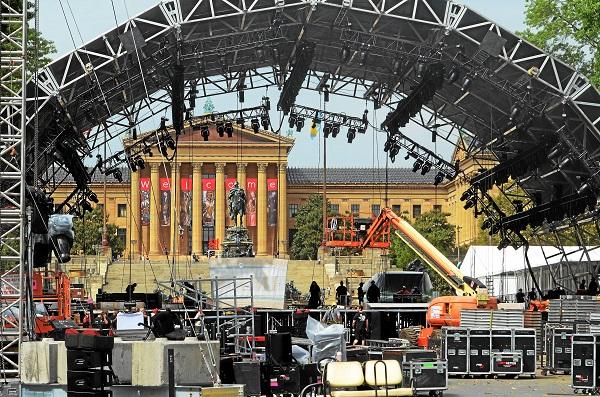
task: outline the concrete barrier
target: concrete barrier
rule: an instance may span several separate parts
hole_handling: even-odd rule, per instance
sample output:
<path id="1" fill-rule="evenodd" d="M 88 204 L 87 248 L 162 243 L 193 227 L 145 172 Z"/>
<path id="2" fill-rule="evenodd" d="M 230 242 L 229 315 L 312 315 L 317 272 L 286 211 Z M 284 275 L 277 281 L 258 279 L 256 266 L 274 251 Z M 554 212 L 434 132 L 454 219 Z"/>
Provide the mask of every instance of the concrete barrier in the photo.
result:
<path id="1" fill-rule="evenodd" d="M 21 382 L 25 384 L 49 384 L 57 382 L 57 345 L 49 342 L 54 342 L 53 340 L 44 339 L 41 341 L 21 343 Z"/>

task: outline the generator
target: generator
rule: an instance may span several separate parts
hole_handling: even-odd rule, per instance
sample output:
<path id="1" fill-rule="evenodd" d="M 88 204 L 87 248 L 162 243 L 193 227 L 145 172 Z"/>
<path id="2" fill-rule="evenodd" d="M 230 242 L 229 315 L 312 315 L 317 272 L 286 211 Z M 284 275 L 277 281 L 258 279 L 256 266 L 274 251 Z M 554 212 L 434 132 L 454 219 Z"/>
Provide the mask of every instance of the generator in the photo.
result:
<path id="1" fill-rule="evenodd" d="M 469 329 L 469 374 L 474 375 L 486 375 L 491 373 L 491 329 Z"/>

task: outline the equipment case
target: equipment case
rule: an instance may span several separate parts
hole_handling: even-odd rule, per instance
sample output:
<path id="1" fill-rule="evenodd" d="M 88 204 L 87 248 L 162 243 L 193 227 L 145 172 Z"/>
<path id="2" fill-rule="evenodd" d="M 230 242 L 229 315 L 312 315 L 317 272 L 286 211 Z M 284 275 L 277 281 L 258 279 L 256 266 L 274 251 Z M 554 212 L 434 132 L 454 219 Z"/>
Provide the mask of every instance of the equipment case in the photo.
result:
<path id="1" fill-rule="evenodd" d="M 599 377 L 600 373 L 600 338 L 598 335 L 586 334 L 573 334 L 572 355 L 572 387 L 575 391 L 582 390 L 591 394 L 597 392 L 600 387 L 600 381 Z"/>
<path id="2" fill-rule="evenodd" d="M 495 378 L 498 375 L 513 375 L 517 378 L 522 372 L 522 357 L 520 352 L 492 352 L 491 355 L 492 367 L 492 371 Z"/>
<path id="3" fill-rule="evenodd" d="M 428 392 L 432 395 L 441 395 L 443 390 L 448 390 L 448 369 L 446 360 L 417 359 L 412 361 L 407 361 L 402 363 L 403 382 L 403 387 L 413 387 L 416 393 L 423 392 Z"/>
<path id="4" fill-rule="evenodd" d="M 547 372 L 554 373 L 559 371 L 567 374 L 571 372 L 572 336 L 574 332 L 572 327 L 566 327 L 546 326 L 545 333 L 546 351 L 548 363 L 542 372 L 545 376 Z"/>
<path id="5" fill-rule="evenodd" d="M 447 361 L 448 375 L 464 375 L 468 374 L 469 367 L 468 366 L 468 332 L 467 328 L 453 327 L 444 328 L 444 357 Z"/>
<path id="6" fill-rule="evenodd" d="M 489 329 L 469 329 L 469 374 L 474 375 L 486 375 L 491 373 L 491 337 Z"/>
<path id="7" fill-rule="evenodd" d="M 523 365 L 522 372 L 524 375 L 528 375 L 535 377 L 537 364 L 536 359 L 536 338 L 535 329 L 520 328 L 512 329 L 513 341 L 513 351 L 521 353 Z"/>

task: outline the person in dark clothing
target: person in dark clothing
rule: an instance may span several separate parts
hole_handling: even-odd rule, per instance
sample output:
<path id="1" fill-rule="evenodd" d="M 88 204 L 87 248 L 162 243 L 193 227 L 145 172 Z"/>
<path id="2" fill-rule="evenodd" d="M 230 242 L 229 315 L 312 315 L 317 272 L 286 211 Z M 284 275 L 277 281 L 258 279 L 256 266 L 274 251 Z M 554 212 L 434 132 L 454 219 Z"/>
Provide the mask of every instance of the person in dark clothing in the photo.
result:
<path id="1" fill-rule="evenodd" d="M 519 303 L 524 303 L 525 301 L 525 295 L 522 289 L 519 289 L 517 293 L 516 294 L 516 302 Z"/>
<path id="2" fill-rule="evenodd" d="M 313 280 L 310 286 L 309 290 L 310 296 L 309 300 L 308 305 L 307 307 L 311 309 L 315 309 L 321 306 L 321 290 L 318 284 Z"/>
<path id="3" fill-rule="evenodd" d="M 364 298 L 365 292 L 363 288 L 364 284 L 365 283 L 361 281 L 357 290 L 358 298 L 358 302 L 361 307 L 364 302 Z"/>
<path id="4" fill-rule="evenodd" d="M 137 287 L 137 283 L 132 283 L 134 284 L 130 284 L 126 287 L 125 292 L 127 294 L 127 298 L 130 299 L 131 299 L 131 297 L 134 292 L 136 287 Z"/>
<path id="5" fill-rule="evenodd" d="M 379 287 L 375 285 L 375 281 L 371 280 L 371 285 L 370 285 L 368 290 L 367 291 L 367 300 L 371 303 L 375 303 L 379 302 L 379 298 L 381 297 L 381 292 L 379 291 Z"/>
<path id="6" fill-rule="evenodd" d="M 181 323 L 179 319 L 175 314 L 170 311 L 172 310 L 168 308 L 164 311 L 158 313 L 151 318 L 151 322 L 153 330 L 154 335 L 157 337 L 166 337 L 166 335 L 174 331 L 176 324 L 180 325 Z"/>
<path id="7" fill-rule="evenodd" d="M 528 299 L 531 301 L 537 300 L 537 294 L 534 288 L 532 288 L 531 291 L 528 292 Z"/>
<path id="8" fill-rule="evenodd" d="M 345 287 L 343 281 L 340 281 L 340 285 L 336 288 L 336 294 L 337 304 L 340 305 L 346 305 L 347 300 L 348 290 L 346 286 Z"/>
<path id="9" fill-rule="evenodd" d="M 354 340 L 353 345 L 361 344 L 364 345 L 366 340 L 368 336 L 368 319 L 361 306 L 359 306 L 357 312 L 354 316 L 352 323 L 354 331 Z"/>
<path id="10" fill-rule="evenodd" d="M 585 293 L 586 289 L 586 280 L 584 279 L 582 279 L 579 285 L 576 293 L 578 294 L 576 295 L 582 295 Z"/>
<path id="11" fill-rule="evenodd" d="M 586 291 L 588 295 L 594 296 L 598 295 L 598 284 L 595 277 L 592 277 L 588 286 L 587 291 Z"/>

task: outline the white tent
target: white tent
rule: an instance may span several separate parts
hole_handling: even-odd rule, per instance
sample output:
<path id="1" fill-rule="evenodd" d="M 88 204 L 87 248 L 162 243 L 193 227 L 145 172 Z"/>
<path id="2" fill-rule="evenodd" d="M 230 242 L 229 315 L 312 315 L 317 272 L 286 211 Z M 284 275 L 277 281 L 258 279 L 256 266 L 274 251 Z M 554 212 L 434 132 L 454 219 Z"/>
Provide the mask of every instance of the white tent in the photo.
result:
<path id="1" fill-rule="evenodd" d="M 494 295 L 511 300 L 518 289 L 522 288 L 526 291 L 532 287 L 532 282 L 527 269 L 524 246 L 516 250 L 511 247 L 499 250 L 494 246 L 471 246 L 463 258 L 460 268 L 464 275 L 474 277 L 485 283 Z M 542 290 L 553 288 L 557 283 L 568 289 L 575 289 L 576 285 L 573 279 L 583 277 L 589 279 L 589 275 L 594 272 L 594 268 L 600 261 L 600 249 L 588 251 L 588 256 L 581 247 L 573 246 L 564 247 L 565 256 L 560 250 L 553 246 L 530 246 L 528 252 L 528 259 Z"/>

